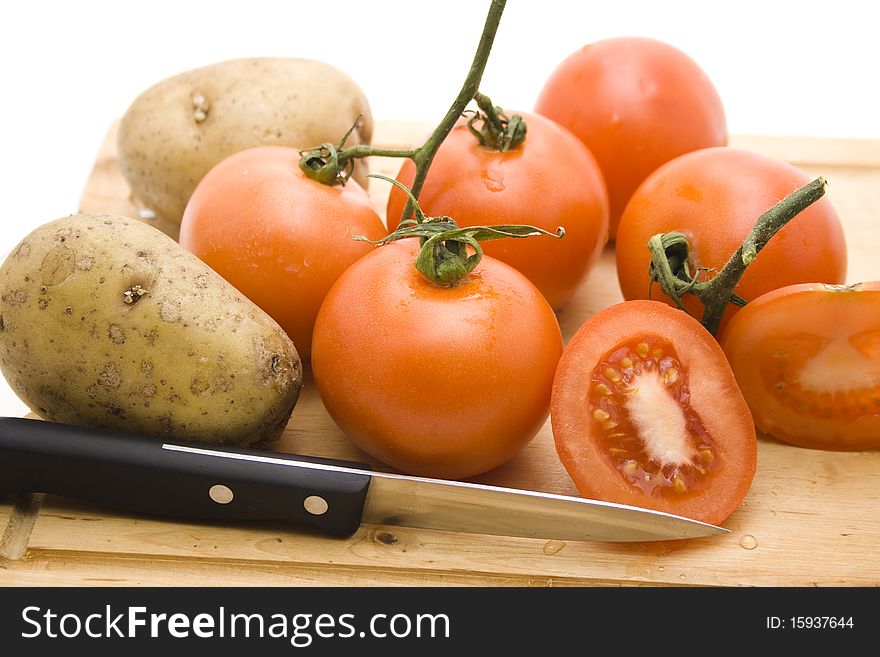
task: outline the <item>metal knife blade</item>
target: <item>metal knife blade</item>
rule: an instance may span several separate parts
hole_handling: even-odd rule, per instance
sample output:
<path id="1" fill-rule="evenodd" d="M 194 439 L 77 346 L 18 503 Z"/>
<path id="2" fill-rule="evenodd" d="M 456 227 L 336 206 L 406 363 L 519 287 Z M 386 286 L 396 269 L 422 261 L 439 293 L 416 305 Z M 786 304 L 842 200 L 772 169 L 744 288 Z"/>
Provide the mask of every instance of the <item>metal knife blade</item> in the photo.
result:
<path id="1" fill-rule="evenodd" d="M 362 522 L 484 534 L 564 540 L 642 541 L 681 539 L 727 533 L 723 528 L 666 513 L 600 501 L 465 482 L 441 480 L 374 471 L 360 463 L 266 451 L 174 441 L 115 431 L 91 429 L 21 418 L 0 418 L 0 493 L 43 492 L 80 499 L 140 513 L 197 520 L 282 520 L 311 525 L 329 534 L 343 536 L 353 533 Z"/>
<path id="2" fill-rule="evenodd" d="M 579 541 L 635 542 L 692 538 L 727 533 L 723 528 L 670 514 L 612 503 L 534 491 L 518 490 L 472 483 L 423 480 L 407 477 L 388 477 L 374 475 L 364 514 L 366 522 L 496 535 Z"/>

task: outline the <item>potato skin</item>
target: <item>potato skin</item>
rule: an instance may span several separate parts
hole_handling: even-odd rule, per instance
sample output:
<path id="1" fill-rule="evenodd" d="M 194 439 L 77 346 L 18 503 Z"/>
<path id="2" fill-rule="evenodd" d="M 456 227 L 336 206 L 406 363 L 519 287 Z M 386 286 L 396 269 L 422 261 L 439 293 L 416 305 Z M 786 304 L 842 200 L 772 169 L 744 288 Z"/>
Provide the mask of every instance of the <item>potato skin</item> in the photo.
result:
<path id="1" fill-rule="evenodd" d="M 113 216 L 75 215 L 47 223 L 26 236 L 0 267 L 0 369 L 15 392 L 34 412 L 46 419 L 83 426 L 114 428 L 158 436 L 243 446 L 279 437 L 289 418 L 302 386 L 302 367 L 295 347 L 278 324 L 201 261 L 159 231 L 137 220 Z"/>
<path id="2" fill-rule="evenodd" d="M 291 58 L 251 58 L 226 61 L 182 73 L 162 81 L 145 91 L 134 100 L 121 120 L 117 143 L 118 159 L 123 173 L 135 197 L 158 216 L 156 224 L 175 237 L 186 203 L 198 183 L 211 167 L 233 153 L 258 145 L 280 145 L 298 148 L 318 146 L 325 142 L 338 143 L 361 114 L 361 120 L 347 142 L 351 145 L 370 143 L 373 124 L 368 100 L 355 82 L 339 69 L 320 61 Z M 366 164 L 356 160 L 354 178 L 366 188 Z"/>

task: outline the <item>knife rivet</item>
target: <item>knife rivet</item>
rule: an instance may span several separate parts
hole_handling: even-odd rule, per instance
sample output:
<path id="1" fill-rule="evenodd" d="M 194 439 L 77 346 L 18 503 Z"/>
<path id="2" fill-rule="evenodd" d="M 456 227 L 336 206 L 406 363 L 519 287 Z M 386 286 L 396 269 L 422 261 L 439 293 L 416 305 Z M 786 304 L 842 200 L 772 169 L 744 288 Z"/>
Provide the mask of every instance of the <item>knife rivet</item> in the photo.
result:
<path id="1" fill-rule="evenodd" d="M 218 484 L 212 486 L 209 490 L 209 496 L 215 503 L 222 504 L 228 504 L 233 500 L 234 496 L 233 491 L 228 487 L 222 484 Z"/>
<path id="2" fill-rule="evenodd" d="M 319 496 L 312 495 L 306 498 L 303 503 L 305 510 L 312 515 L 322 515 L 327 512 L 329 506 L 326 500 Z"/>

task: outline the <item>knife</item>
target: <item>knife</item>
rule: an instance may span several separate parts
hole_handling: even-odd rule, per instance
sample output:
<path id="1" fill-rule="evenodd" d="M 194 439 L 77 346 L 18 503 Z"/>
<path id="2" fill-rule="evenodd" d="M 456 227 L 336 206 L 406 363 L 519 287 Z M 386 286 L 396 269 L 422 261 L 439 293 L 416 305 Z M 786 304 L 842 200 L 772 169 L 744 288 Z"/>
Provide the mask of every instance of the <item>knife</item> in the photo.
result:
<path id="1" fill-rule="evenodd" d="M 136 513 L 193 520 L 277 520 L 310 525 L 327 534 L 340 537 L 353 534 L 362 522 L 494 535 L 581 541 L 645 541 L 683 539 L 727 533 L 723 528 L 671 514 L 602 501 L 458 481 L 433 479 L 374 471 L 367 465 L 348 461 L 157 438 L 116 431 L 86 428 L 38 420 L 0 417 L 0 493 L 43 492 L 87 501 Z"/>

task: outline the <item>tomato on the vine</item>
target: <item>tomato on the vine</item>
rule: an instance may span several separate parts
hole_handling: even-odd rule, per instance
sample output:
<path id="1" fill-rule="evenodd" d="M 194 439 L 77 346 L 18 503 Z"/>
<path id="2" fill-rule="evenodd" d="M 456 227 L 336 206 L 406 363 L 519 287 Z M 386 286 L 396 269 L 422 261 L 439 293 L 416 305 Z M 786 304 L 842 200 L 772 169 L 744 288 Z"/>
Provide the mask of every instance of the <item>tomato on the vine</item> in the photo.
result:
<path id="1" fill-rule="evenodd" d="M 385 229 L 366 192 L 352 179 L 344 186 L 329 186 L 307 178 L 299 167 L 300 153 L 295 149 L 276 146 L 264 146 L 241 151 L 219 162 L 200 182 L 186 207 L 181 226 L 180 243 L 210 266 L 277 321 L 294 342 L 302 359 L 309 359 L 314 322 L 324 297 L 340 274 L 351 264 L 375 247 L 351 238 L 360 235 L 379 240 L 385 233 Z"/>
<path id="2" fill-rule="evenodd" d="M 750 302 L 732 319 L 722 337 L 722 345 L 759 429 L 783 441 L 804 447 L 833 450 L 860 450 L 880 447 L 880 282 L 868 282 L 849 286 L 803 284 L 777 289 Z"/>
<path id="3" fill-rule="evenodd" d="M 651 256 L 646 246 L 650 238 L 659 233 L 678 232 L 687 236 L 690 246 L 690 270 L 700 281 L 712 278 L 738 249 L 759 217 L 791 192 L 809 182 L 808 176 L 788 163 L 759 154 L 727 147 L 718 147 L 689 153 L 667 163 L 648 177 L 633 196 L 622 217 L 616 241 L 616 261 L 618 278 L 624 299 L 652 298 L 674 304 L 657 285 L 651 285 L 649 271 Z M 844 233 L 839 219 L 827 195 L 797 215 L 772 238 L 749 266 L 735 289 L 736 294 L 747 302 L 772 289 L 798 283 L 818 281 L 836 284 L 845 281 L 847 257 Z M 702 316 L 703 306 L 696 298 L 688 296 L 682 302 L 695 317 Z M 736 306 L 730 304 L 722 319 L 722 328 L 736 311 Z"/>
<path id="4" fill-rule="evenodd" d="M 611 237 L 615 235 L 620 217 L 628 200 L 642 180 L 662 164 L 682 154 L 702 148 L 727 145 L 726 118 L 719 95 L 706 75 L 690 57 L 668 44 L 652 39 L 625 37 L 605 40 L 588 45 L 572 54 L 559 65 L 546 82 L 537 100 L 535 110 L 570 129 L 595 155 L 606 181 L 610 199 Z"/>
<path id="5" fill-rule="evenodd" d="M 724 520 L 737 508 L 748 490 L 756 469 L 756 433 L 749 410 L 723 353 L 713 336 L 688 314 L 656 301 L 629 301 L 606 308 L 585 322 L 567 345 L 558 366 L 553 387 L 551 414 L 552 429 L 560 459 L 583 496 L 650 508 L 716 524 Z"/>
<path id="6" fill-rule="evenodd" d="M 593 156 L 571 133 L 542 116 L 522 112 L 527 128 L 525 139 L 519 146 L 503 152 L 481 145 L 464 123 L 456 126 L 441 145 L 432 163 L 418 200 L 422 210 L 430 216 L 451 215 L 460 226 L 511 224 L 528 224 L 553 232 L 561 225 L 565 230 L 565 239 L 546 241 L 537 248 L 528 240 L 506 239 L 484 244 L 485 253 L 516 268 L 537 286 L 554 309 L 562 307 L 585 279 L 606 243 L 608 236 L 608 200 L 602 176 Z M 388 227 L 393 230 L 401 219 L 407 199 L 403 192 L 396 188 L 391 191 L 387 208 Z M 411 161 L 405 161 L 396 179 L 408 187 L 412 184 L 416 169 Z"/>
<path id="7" fill-rule="evenodd" d="M 561 333 L 553 311 L 538 290 L 519 272 L 499 261 L 486 256 L 462 282 L 449 288 L 430 283 L 413 265 L 417 249 L 410 243 L 394 243 L 380 248 L 356 262 L 338 280 L 327 296 L 316 321 L 311 363 L 316 385 L 330 416 L 357 446 L 381 461 L 406 472 L 433 477 L 464 478 L 490 470 L 514 456 L 539 430 L 548 415 L 553 374 L 562 349 Z"/>

